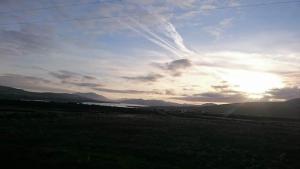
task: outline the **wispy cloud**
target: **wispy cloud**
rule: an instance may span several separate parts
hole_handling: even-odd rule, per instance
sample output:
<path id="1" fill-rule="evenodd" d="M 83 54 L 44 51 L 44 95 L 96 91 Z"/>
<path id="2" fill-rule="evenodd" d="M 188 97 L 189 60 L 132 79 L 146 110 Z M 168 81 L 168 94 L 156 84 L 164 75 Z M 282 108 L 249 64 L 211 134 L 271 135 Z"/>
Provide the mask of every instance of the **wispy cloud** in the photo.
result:
<path id="1" fill-rule="evenodd" d="M 13 87 L 30 90 L 37 91 L 47 91 L 54 92 L 52 91 L 59 92 L 64 92 L 69 91 L 69 90 L 58 87 L 57 88 L 58 85 L 50 80 L 39 77 L 25 75 L 15 74 L 7 74 L 3 75 L 0 75 L 0 85 Z"/>
<path id="2" fill-rule="evenodd" d="M 211 102 L 228 103 L 241 102 L 249 100 L 245 94 L 239 93 L 232 94 L 215 92 L 203 92 L 205 93 L 196 94 L 188 96 L 176 97 L 171 98 L 173 99 L 186 101 L 193 102 Z"/>
<path id="3" fill-rule="evenodd" d="M 66 70 L 60 70 L 58 71 L 51 71 L 48 73 L 52 76 L 61 80 L 72 79 L 91 80 L 97 80 L 97 78 L 89 75 L 83 75 L 80 73 L 78 73 Z"/>
<path id="4" fill-rule="evenodd" d="M 183 39 L 174 26 L 174 25 L 162 16 L 158 16 L 153 14 L 148 14 L 153 16 L 154 17 L 152 18 L 157 20 L 158 24 L 156 29 L 153 29 L 152 24 L 150 29 L 150 26 L 134 18 L 129 18 L 129 22 L 127 22 L 127 26 L 132 30 L 138 33 L 150 41 L 173 54 L 178 58 L 184 58 L 189 57 L 195 54 L 195 52 L 187 48 L 183 41 Z"/>
<path id="5" fill-rule="evenodd" d="M 83 75 L 79 73 L 74 72 L 65 70 L 59 70 L 61 71 L 50 72 L 52 71 L 48 72 L 48 73 L 55 78 L 56 78 L 61 81 L 59 83 L 72 85 L 76 86 L 81 87 L 93 88 L 103 86 L 103 85 L 98 82 L 97 78 L 89 75 Z"/>
<path id="6" fill-rule="evenodd" d="M 1 30 L 0 28 L 0 48 L 2 52 L 0 54 L 0 58 L 19 57 L 23 57 L 28 55 L 32 55 L 43 54 L 51 52 L 51 48 L 52 49 L 56 46 L 54 42 L 54 35 L 50 36 L 51 34 L 51 30 L 49 30 L 45 29 L 43 33 L 38 29 L 36 27 L 26 26 L 27 27 L 23 27 L 19 30 Z"/>
<path id="7" fill-rule="evenodd" d="M 216 8 L 217 6 L 217 0 L 206 0 L 204 1 L 203 1 L 200 7 L 200 10 L 203 12 L 207 12 Z"/>
<path id="8" fill-rule="evenodd" d="M 165 77 L 164 76 L 160 74 L 150 73 L 150 74 L 143 76 L 133 76 L 135 77 L 128 76 L 124 76 L 121 78 L 128 80 L 142 82 L 154 82 L 161 78 Z"/>
<path id="9" fill-rule="evenodd" d="M 211 88 L 215 91 L 199 93 L 196 94 L 186 95 L 178 97 L 174 97 L 173 99 L 181 100 L 185 101 L 194 102 L 210 102 L 229 103 L 242 102 L 249 101 L 251 100 L 246 93 L 239 91 L 234 90 L 234 86 L 232 86 L 227 82 L 222 80 L 220 84 L 212 85 Z"/>
<path id="10" fill-rule="evenodd" d="M 213 26 L 210 26 L 204 27 L 204 30 L 217 39 L 219 39 L 223 33 L 224 33 L 226 29 L 230 27 L 232 24 L 233 18 L 226 18 L 224 19 L 217 24 Z"/>
<path id="11" fill-rule="evenodd" d="M 135 90 L 120 89 L 116 89 L 102 88 L 94 88 L 95 91 L 105 92 L 109 93 L 113 93 L 128 94 L 163 94 L 160 92 L 155 90 L 151 91 Z"/>

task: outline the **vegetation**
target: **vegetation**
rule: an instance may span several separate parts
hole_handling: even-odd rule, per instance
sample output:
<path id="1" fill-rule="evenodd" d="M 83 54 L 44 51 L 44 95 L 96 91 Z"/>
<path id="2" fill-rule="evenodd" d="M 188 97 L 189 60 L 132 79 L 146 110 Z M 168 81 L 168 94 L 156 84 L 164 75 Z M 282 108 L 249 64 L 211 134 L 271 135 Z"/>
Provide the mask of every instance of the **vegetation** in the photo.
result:
<path id="1" fill-rule="evenodd" d="M 183 113 L 179 110 L 174 108 L 172 112 L 159 108 L 118 108 L 95 106 L 90 106 L 72 103 L 53 103 L 13 101 L 0 101 L 0 151 L 1 165 L 7 168 L 100 168 L 157 169 L 176 168 L 237 169 L 293 169 L 300 168 L 300 163 L 298 159 L 300 155 L 300 122 L 296 120 L 284 119 L 255 118 L 249 117 L 235 118 L 213 115 L 205 115 L 200 113 L 196 116 L 192 113 Z"/>

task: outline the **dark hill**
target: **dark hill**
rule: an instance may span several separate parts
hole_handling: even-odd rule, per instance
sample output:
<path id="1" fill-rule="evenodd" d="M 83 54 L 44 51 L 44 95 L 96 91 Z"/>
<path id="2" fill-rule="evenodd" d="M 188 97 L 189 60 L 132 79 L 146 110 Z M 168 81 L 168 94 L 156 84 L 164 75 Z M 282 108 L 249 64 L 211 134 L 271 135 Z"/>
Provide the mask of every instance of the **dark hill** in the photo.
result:
<path id="1" fill-rule="evenodd" d="M 290 101 L 284 102 L 254 102 L 242 103 L 228 104 L 213 106 L 204 107 L 200 108 L 200 112 L 207 114 L 217 114 L 227 116 L 249 116 L 262 117 L 279 118 L 283 118 L 300 119 L 300 99 L 295 99 Z"/>
<path id="2" fill-rule="evenodd" d="M 31 92 L 19 89 L 9 87 L 1 86 L 0 87 L 0 99 L 13 100 L 26 100 L 45 101 L 64 102 L 99 102 L 99 101 L 74 94 L 64 93 L 53 93 L 47 92 L 43 93 L 35 92 Z"/>
<path id="3" fill-rule="evenodd" d="M 123 99 L 118 102 L 129 104 L 135 104 L 139 105 L 152 106 L 165 106 L 163 107 L 168 106 L 184 106 L 184 105 L 176 103 L 163 101 L 161 100 L 152 100 L 136 99 Z"/>
<path id="4" fill-rule="evenodd" d="M 89 92 L 91 93 L 72 93 L 78 96 L 85 97 L 83 98 L 88 98 L 90 99 L 99 101 L 104 102 L 111 102 L 113 101 L 109 99 L 104 96 L 96 94 L 97 93 L 93 93 Z"/>

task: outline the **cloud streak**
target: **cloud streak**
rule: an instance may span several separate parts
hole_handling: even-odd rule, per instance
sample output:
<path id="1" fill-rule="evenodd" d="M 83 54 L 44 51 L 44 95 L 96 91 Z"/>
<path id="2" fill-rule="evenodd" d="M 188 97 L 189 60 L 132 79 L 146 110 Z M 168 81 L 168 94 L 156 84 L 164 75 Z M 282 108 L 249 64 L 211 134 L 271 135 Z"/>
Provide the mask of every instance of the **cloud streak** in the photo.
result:
<path id="1" fill-rule="evenodd" d="M 177 97 L 173 97 L 173 99 L 186 101 L 193 102 L 209 102 L 228 103 L 232 103 L 249 101 L 252 100 L 248 98 L 247 94 L 239 91 L 233 90 L 231 86 L 225 81 L 222 81 L 221 84 L 217 85 L 213 85 L 210 87 L 214 89 L 214 91 L 212 92 L 205 92 L 196 94 L 188 95 Z"/>
<path id="2" fill-rule="evenodd" d="M 58 87 L 57 88 L 58 84 L 55 83 L 47 79 L 46 79 L 39 77 L 30 76 L 26 75 L 14 74 L 3 74 L 5 75 L 0 75 L 0 85 L 5 86 L 15 87 L 17 88 L 31 90 L 36 91 L 40 91 L 59 92 L 65 92 L 69 90 L 65 89 Z"/>
<path id="3" fill-rule="evenodd" d="M 295 87 L 291 87 L 279 88 L 272 89 L 266 92 L 266 97 L 265 95 L 264 99 L 271 100 L 288 100 L 296 98 L 300 98 L 300 88 L 296 86 Z"/>
<path id="4" fill-rule="evenodd" d="M 162 94 L 161 92 L 157 91 L 150 91 L 134 90 L 128 90 L 124 89 L 126 90 L 117 89 L 101 88 L 94 88 L 95 91 L 97 91 L 111 93 L 127 94 Z"/>
<path id="5" fill-rule="evenodd" d="M 173 24 L 169 21 L 167 17 L 153 12 L 152 13 L 150 12 L 146 9 L 144 9 L 143 13 L 140 15 L 143 16 L 147 15 L 151 16 L 152 21 L 150 24 L 146 22 L 142 19 L 137 19 L 134 17 L 128 17 L 128 19 L 124 21 L 123 20 L 119 20 L 120 23 L 127 25 L 128 28 L 136 32 L 145 38 L 164 49 L 170 52 L 176 56 L 180 58 L 190 57 L 191 56 L 195 54 L 195 52 L 190 49 L 187 48 L 183 41 L 182 37 L 178 32 Z M 156 26 L 152 26 L 154 22 Z"/>
<path id="6" fill-rule="evenodd" d="M 75 72 L 64 70 L 59 70 L 61 71 L 48 72 L 49 74 L 50 75 L 59 80 L 60 80 L 60 83 L 65 84 L 70 84 L 78 87 L 82 87 L 93 88 L 103 86 L 103 85 L 97 82 L 97 78 L 92 76 L 87 75 L 83 75 Z"/>
<path id="7" fill-rule="evenodd" d="M 160 79 L 161 78 L 165 77 L 164 76 L 160 74 L 150 73 L 152 74 L 150 74 L 143 76 L 137 76 L 133 77 L 125 76 L 121 77 L 124 79 L 133 81 L 146 82 L 154 82 Z"/>
<path id="8" fill-rule="evenodd" d="M 213 102 L 224 103 L 228 103 L 243 102 L 248 100 L 248 99 L 245 94 L 239 93 L 231 94 L 215 92 L 203 92 L 205 93 L 195 94 L 190 96 L 174 97 L 172 99 L 180 100 L 184 101 L 195 102 Z"/>

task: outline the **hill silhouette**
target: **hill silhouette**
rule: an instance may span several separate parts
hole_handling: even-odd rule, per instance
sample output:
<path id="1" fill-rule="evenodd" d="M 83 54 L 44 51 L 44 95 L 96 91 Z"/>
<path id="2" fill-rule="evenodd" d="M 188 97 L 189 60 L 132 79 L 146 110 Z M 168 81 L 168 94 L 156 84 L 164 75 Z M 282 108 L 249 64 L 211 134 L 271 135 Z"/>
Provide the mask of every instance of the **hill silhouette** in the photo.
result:
<path id="1" fill-rule="evenodd" d="M 0 86 L 0 99 L 17 100 L 28 100 L 43 101 L 64 102 L 81 102 L 79 103 L 88 102 L 111 102 L 118 103 L 133 104 L 149 106 L 183 106 L 185 105 L 181 104 L 159 100 L 154 100 L 134 99 L 129 99 L 113 100 L 109 99 L 104 96 L 94 93 L 71 93 L 73 94 L 67 93 L 55 93 L 45 92 L 43 93 L 26 91 L 21 89 L 11 88 L 13 87 Z"/>
<path id="2" fill-rule="evenodd" d="M 101 102 L 98 100 L 93 99 L 86 97 L 84 97 L 80 95 L 65 93 L 58 93 L 42 92 L 44 93 L 26 91 L 21 89 L 11 88 L 13 87 L 0 86 L 0 99 L 13 100 L 24 100 L 43 101 L 62 102 Z"/>
<path id="3" fill-rule="evenodd" d="M 205 104 L 198 106 L 189 105 L 163 101 L 161 100 L 128 99 L 117 100 L 115 101 L 94 93 L 75 93 L 71 94 L 67 93 L 53 93 L 47 92 L 43 93 L 33 92 L 23 90 L 10 87 L 0 86 L 0 99 L 5 100 L 19 100 L 40 101 L 63 102 L 74 102 L 78 103 L 89 102 L 99 102 L 97 103 L 110 102 L 130 104 L 144 105 L 152 107 L 163 107 L 164 111 L 168 111 L 174 113 L 182 112 L 188 115 L 196 116 L 201 114 L 210 115 L 215 115 L 229 117 L 249 116 L 258 117 L 300 119 L 300 98 L 290 100 L 283 102 L 253 102 L 239 103 L 218 105 L 211 103 Z"/>

